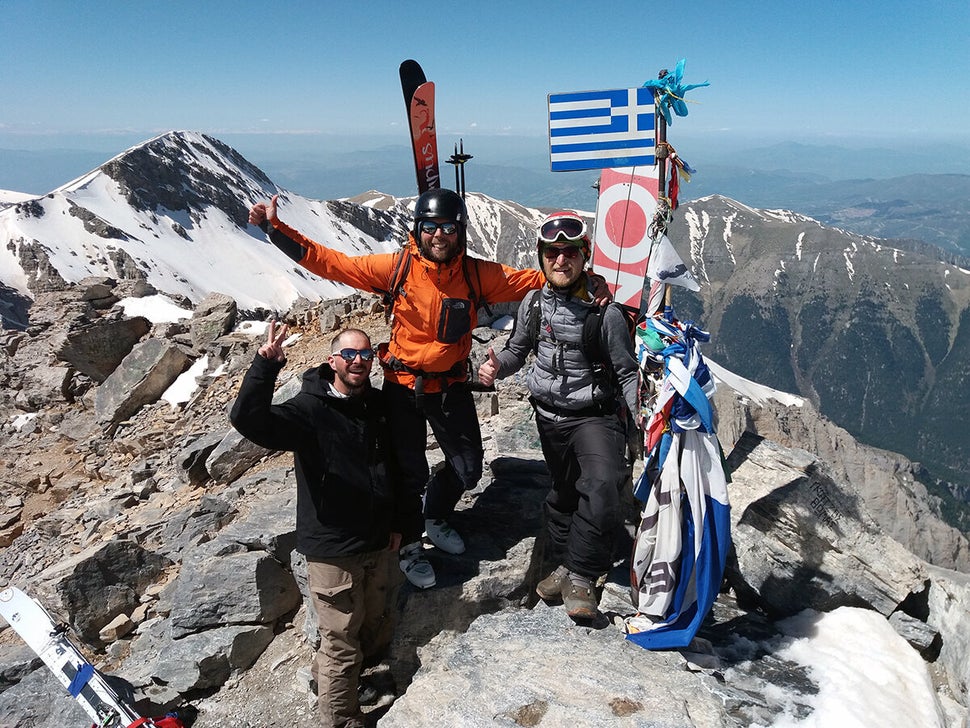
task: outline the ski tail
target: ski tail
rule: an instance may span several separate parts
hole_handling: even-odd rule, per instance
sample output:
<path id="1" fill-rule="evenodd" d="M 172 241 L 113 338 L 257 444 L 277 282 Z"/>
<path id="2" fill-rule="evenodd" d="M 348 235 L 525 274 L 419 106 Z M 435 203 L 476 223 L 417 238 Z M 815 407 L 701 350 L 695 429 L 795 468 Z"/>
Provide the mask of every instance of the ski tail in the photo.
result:
<path id="1" fill-rule="evenodd" d="M 419 194 L 440 187 L 440 176 L 435 123 L 435 112 L 434 83 L 426 80 L 423 70 L 414 60 L 407 60 L 400 65 L 400 73 L 402 90 L 407 108 L 417 182 Z"/>
<path id="2" fill-rule="evenodd" d="M 92 665 L 68 637 L 63 629 L 41 603 L 16 587 L 8 587 L 0 591 L 0 615 L 48 667 L 54 676 L 95 723 L 96 728 L 128 728 L 134 726 L 149 728 L 185 728 L 184 722 L 174 713 L 157 719 L 143 718 L 134 706 L 134 697 L 130 684 L 118 677 L 103 674 Z"/>

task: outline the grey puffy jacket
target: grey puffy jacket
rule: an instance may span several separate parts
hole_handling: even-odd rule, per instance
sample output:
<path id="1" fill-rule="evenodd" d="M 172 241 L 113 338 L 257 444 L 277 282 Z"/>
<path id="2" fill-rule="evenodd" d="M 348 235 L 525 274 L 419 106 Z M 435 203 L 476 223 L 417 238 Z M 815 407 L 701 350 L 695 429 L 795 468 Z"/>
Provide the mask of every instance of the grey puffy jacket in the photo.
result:
<path id="1" fill-rule="evenodd" d="M 530 351 L 536 351 L 536 357 L 527 379 L 529 390 L 540 409 L 547 404 L 549 412 L 582 410 L 599 405 L 607 405 L 616 400 L 619 395 L 610 384 L 612 377 L 596 376 L 581 344 L 584 321 L 594 304 L 547 286 L 526 296 L 518 310 L 515 327 L 505 348 L 496 354 L 500 364 L 497 378 L 503 378 L 519 370 L 524 364 Z M 636 411 L 638 375 L 632 342 L 622 311 L 611 304 L 604 313 L 601 330 L 601 350 L 607 352 L 627 406 L 632 413 Z M 533 342 L 528 323 L 528 312 L 535 295 L 541 296 L 538 342 Z"/>

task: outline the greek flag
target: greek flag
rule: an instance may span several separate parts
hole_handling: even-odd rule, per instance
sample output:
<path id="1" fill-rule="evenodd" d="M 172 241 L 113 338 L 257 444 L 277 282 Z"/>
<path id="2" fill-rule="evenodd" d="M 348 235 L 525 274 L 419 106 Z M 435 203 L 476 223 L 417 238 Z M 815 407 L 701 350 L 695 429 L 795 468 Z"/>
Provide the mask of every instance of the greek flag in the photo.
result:
<path id="1" fill-rule="evenodd" d="M 551 171 L 568 171 L 614 167 L 651 166 L 655 164 L 654 152 L 655 140 L 655 108 L 652 88 L 640 88 L 552 94 L 548 95 Z"/>

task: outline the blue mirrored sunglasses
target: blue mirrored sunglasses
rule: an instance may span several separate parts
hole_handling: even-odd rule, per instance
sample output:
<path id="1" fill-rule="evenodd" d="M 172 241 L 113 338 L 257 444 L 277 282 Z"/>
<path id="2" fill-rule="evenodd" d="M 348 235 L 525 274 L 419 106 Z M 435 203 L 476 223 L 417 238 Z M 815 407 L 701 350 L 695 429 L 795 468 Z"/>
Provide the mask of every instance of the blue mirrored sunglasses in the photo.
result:
<path id="1" fill-rule="evenodd" d="M 375 355 L 374 350 L 369 348 L 364 349 L 344 348 L 334 353 L 349 363 L 353 362 L 356 358 L 359 355 L 364 362 L 372 361 Z"/>
<path id="2" fill-rule="evenodd" d="M 439 223 L 432 220 L 424 220 L 419 223 L 419 228 L 420 232 L 430 235 L 434 235 L 436 231 L 440 228 L 443 235 L 454 235 L 457 231 L 457 223 L 453 222 L 445 222 Z"/>

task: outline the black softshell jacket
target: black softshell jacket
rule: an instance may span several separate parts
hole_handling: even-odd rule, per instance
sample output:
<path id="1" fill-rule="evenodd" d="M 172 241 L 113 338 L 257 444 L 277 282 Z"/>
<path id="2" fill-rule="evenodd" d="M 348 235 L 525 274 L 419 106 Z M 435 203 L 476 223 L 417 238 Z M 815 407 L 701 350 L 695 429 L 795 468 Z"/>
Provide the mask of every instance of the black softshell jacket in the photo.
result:
<path id="1" fill-rule="evenodd" d="M 247 439 L 268 449 L 293 451 L 297 486 L 297 550 L 309 557 L 328 558 L 362 553 L 387 548 L 391 531 L 400 532 L 399 499 L 394 489 L 401 480 L 391 472 L 389 461 L 389 427 L 379 390 L 368 388 L 362 395 L 343 399 L 330 394 L 329 384 L 334 378 L 334 371 L 326 364 L 304 372 L 301 393 L 280 404 L 272 404 L 275 381 L 283 365 L 257 355 L 244 379 L 230 414 L 232 425 Z"/>

